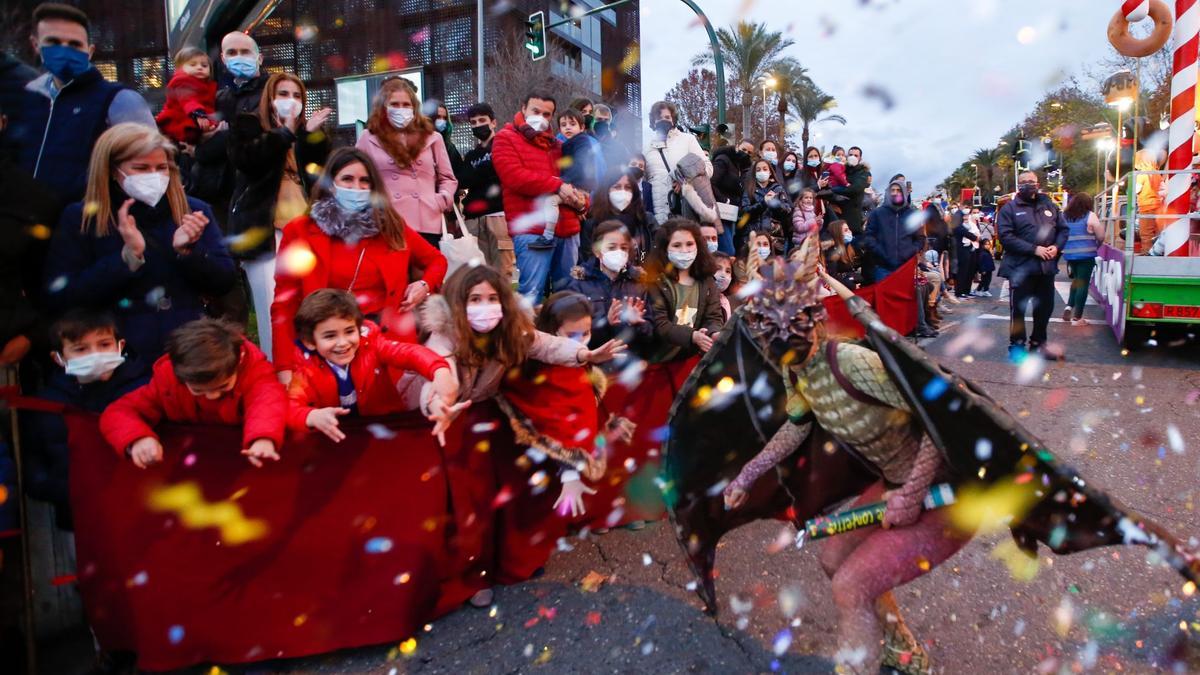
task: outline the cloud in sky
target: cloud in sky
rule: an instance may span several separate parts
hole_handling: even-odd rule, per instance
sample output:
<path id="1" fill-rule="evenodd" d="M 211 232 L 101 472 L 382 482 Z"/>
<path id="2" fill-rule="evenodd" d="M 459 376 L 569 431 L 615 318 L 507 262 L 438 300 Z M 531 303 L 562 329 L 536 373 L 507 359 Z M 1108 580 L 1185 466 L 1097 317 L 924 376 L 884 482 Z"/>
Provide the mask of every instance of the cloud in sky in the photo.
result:
<path id="1" fill-rule="evenodd" d="M 812 128 L 818 146 L 860 144 L 878 182 L 900 171 L 907 175 L 919 195 L 927 193 L 977 148 L 989 146 L 1028 113 L 1044 93 L 1067 76 L 1076 75 L 1109 53 L 1105 27 L 1120 2 L 1093 0 L 713 0 L 699 0 L 714 26 L 728 26 L 741 19 L 765 23 L 796 42 L 787 53 L 800 60 L 821 87 L 838 99 L 837 112 L 847 117 L 848 125 L 824 124 Z M 686 5 L 675 0 L 644 0 L 641 4 L 642 95 L 644 112 L 688 72 L 692 56 L 707 48 L 707 33 Z M 895 104 L 887 111 L 871 90 L 888 92 Z"/>

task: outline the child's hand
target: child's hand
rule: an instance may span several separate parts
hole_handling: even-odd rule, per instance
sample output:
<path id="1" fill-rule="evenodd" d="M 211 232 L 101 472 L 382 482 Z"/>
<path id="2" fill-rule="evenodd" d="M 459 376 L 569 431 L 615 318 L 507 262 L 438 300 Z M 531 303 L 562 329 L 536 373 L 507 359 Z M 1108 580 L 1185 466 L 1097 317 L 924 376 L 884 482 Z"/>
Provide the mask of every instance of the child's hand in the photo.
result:
<path id="1" fill-rule="evenodd" d="M 646 322 L 645 315 L 645 302 L 642 298 L 636 297 L 629 297 L 625 299 L 625 304 L 621 314 L 621 318 L 625 324 L 633 326 L 642 324 Z"/>
<path id="2" fill-rule="evenodd" d="M 196 116 L 196 122 L 198 127 L 202 133 L 212 130 L 215 126 L 214 122 L 206 116 Z"/>
<path id="3" fill-rule="evenodd" d="M 157 464 L 161 462 L 163 455 L 163 449 L 161 444 L 157 438 L 148 436 L 137 440 L 130 447 L 128 452 L 135 466 L 139 468 L 144 469 Z"/>
<path id="4" fill-rule="evenodd" d="M 725 489 L 723 494 L 725 507 L 728 511 L 736 510 L 745 504 L 749 494 L 744 490 L 730 486 Z"/>
<path id="5" fill-rule="evenodd" d="M 637 424 L 625 417 L 612 414 L 606 425 L 607 428 L 606 439 L 611 442 L 631 444 L 637 428 Z"/>
<path id="6" fill-rule="evenodd" d="M 268 439 L 258 439 L 253 442 L 248 449 L 243 450 L 242 454 L 247 456 L 249 462 L 257 468 L 263 467 L 263 461 L 269 459 L 277 462 L 280 458 L 276 451 L 274 442 Z"/>
<path id="7" fill-rule="evenodd" d="M 596 490 L 589 487 L 580 480 L 568 480 L 563 482 L 562 490 L 553 507 L 555 511 L 565 516 L 569 509 L 571 517 L 577 517 L 586 513 L 586 509 L 582 499 L 583 494 L 595 494 Z"/>
<path id="8" fill-rule="evenodd" d="M 435 395 L 429 403 L 430 415 L 426 418 L 436 423 L 431 435 L 436 436 L 441 446 L 445 447 L 445 433 L 459 414 L 470 406 L 470 400 L 455 404 L 448 402 L 440 397 Z"/>
<path id="9" fill-rule="evenodd" d="M 308 427 L 319 431 L 336 443 L 345 439 L 345 434 L 339 428 L 338 417 L 350 414 L 348 409 L 337 407 L 328 407 L 313 410 L 308 413 L 305 420 Z"/>
<path id="10" fill-rule="evenodd" d="M 583 358 L 580 359 L 581 363 L 585 363 L 598 364 L 610 361 L 626 351 L 627 345 L 619 339 L 612 339 L 607 342 L 597 349 L 589 351 L 585 348 L 581 350 Z"/>
<path id="11" fill-rule="evenodd" d="M 451 368 L 439 368 L 434 374 L 432 385 L 434 394 L 441 399 L 441 403 L 445 406 L 450 406 L 457 402 L 459 395 L 459 384 L 456 376 Z"/>

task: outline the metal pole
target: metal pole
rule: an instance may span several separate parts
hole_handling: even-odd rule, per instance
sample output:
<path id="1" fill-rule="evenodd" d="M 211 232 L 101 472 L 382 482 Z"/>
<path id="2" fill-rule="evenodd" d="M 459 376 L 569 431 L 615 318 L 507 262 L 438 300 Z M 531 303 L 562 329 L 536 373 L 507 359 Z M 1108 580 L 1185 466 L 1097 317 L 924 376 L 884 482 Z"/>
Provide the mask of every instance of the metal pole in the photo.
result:
<path id="1" fill-rule="evenodd" d="M 763 82 L 763 105 L 764 109 L 763 126 L 763 139 L 764 141 L 768 138 L 767 119 L 767 84 L 765 79 Z"/>
<path id="2" fill-rule="evenodd" d="M 25 495 L 23 459 L 17 409 L 10 405 L 9 409 L 12 433 L 12 446 L 17 482 L 16 494 L 8 497 L 17 501 L 18 507 L 22 561 L 23 591 L 23 616 L 25 627 L 26 672 L 30 675 L 37 674 L 37 657 L 35 631 L 34 596 L 29 525 L 27 509 L 28 505 Z M 19 387 L 19 374 L 16 368 L 0 368 L 1 384 Z"/>
<path id="3" fill-rule="evenodd" d="M 573 15 L 545 26 L 547 31 L 553 28 L 575 22 L 580 19 L 587 16 L 605 11 L 628 3 L 635 0 L 615 0 L 617 1 L 590 10 L 577 15 Z"/>
<path id="4" fill-rule="evenodd" d="M 700 18 L 708 34 L 713 53 L 714 65 L 716 73 L 716 87 L 718 111 L 718 123 L 723 125 L 726 121 L 726 85 L 723 62 L 723 58 L 719 42 L 708 18 L 696 3 L 692 0 L 681 0 Z M 743 136 L 749 130 L 742 129 Z"/>
<path id="5" fill-rule="evenodd" d="M 476 65 L 477 71 L 477 93 L 476 102 L 481 102 L 485 101 L 484 87 L 485 83 L 484 26 L 484 0 L 477 0 L 477 21 L 476 29 L 477 37 L 476 41 L 477 61 Z"/>

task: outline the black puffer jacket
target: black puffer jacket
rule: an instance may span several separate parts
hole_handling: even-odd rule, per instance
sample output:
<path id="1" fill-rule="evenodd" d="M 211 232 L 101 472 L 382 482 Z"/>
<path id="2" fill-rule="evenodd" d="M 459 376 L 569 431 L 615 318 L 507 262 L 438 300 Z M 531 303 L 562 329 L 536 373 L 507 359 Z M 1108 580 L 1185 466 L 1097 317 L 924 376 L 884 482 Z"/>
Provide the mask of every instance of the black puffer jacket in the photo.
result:
<path id="1" fill-rule="evenodd" d="M 288 150 L 294 148 L 296 161 L 305 194 L 309 193 L 318 176 L 308 172 L 307 168 L 323 166 L 331 145 L 328 135 L 320 131 L 308 133 L 301 127 L 296 134 L 282 126 L 264 130 L 256 114 L 241 114 L 234 122 L 230 131 L 229 157 L 236 171 L 228 222 L 228 234 L 240 235 L 254 228 L 265 228 L 268 234 L 273 232 L 276 205 L 284 172 Z M 273 236 L 266 236 L 258 246 L 236 250 L 235 256 L 252 259 L 274 252 L 275 241 Z"/>
<path id="2" fill-rule="evenodd" d="M 209 203 L 220 220 L 224 231 L 234 182 L 234 168 L 230 165 L 228 148 L 230 137 L 230 130 L 224 130 L 197 145 L 185 186 L 188 194 Z M 219 120 L 231 125 L 239 114 L 256 114 L 266 82 L 270 78 L 267 72 L 240 84 L 230 81 L 218 91 L 216 98 L 216 113 Z"/>
<path id="3" fill-rule="evenodd" d="M 612 339 L 619 338 L 626 342 L 639 358 L 649 358 L 653 343 L 653 328 L 649 315 L 650 309 L 646 289 L 641 282 L 642 274 L 638 268 L 627 267 L 613 279 L 609 278 L 600 267 L 599 261 L 594 257 L 571 270 L 570 277 L 561 289 L 582 294 L 593 303 L 592 332 L 589 348 L 597 348 Z M 646 321 L 635 326 L 625 325 L 610 325 L 607 319 L 609 309 L 614 300 L 637 298 L 647 303 Z"/>

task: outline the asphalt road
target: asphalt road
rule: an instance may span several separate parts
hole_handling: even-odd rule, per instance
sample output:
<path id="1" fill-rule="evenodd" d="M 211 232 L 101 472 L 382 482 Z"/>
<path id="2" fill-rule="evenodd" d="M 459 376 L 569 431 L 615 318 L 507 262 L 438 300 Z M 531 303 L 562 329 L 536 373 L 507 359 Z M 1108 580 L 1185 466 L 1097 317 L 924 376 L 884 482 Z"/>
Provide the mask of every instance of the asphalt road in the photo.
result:
<path id="1" fill-rule="evenodd" d="M 717 588 L 722 607 L 717 619 L 707 616 L 689 585 L 693 581 L 667 523 L 569 541 L 571 550 L 556 553 L 540 579 L 498 590 L 493 610 L 465 608 L 430 625 L 407 656 L 391 645 L 239 669 L 234 672 L 351 673 L 690 673 L 831 672 L 836 616 L 813 543 L 799 550 L 776 542 L 792 540 L 792 527 L 776 522 L 759 522 L 727 535 L 719 549 Z M 926 643 L 939 671 L 953 673 L 1163 672 L 1200 670 L 1200 640 L 1193 642 L 1190 631 L 1200 631 L 1200 600 L 1185 595 L 1180 577 L 1148 558 L 1144 548 L 1107 548 L 1057 558 L 1043 549 L 1033 579 L 1016 579 L 996 553 L 1008 535 L 979 536 L 950 561 L 896 593 L 913 633 Z M 1050 337 L 1064 346 L 1067 360 L 1024 372 L 1006 361 L 1006 320 L 1007 302 L 998 297 L 958 306 L 940 338 L 923 342 L 926 349 L 980 385 L 1092 482 L 1184 538 L 1200 532 L 1193 500 L 1200 469 L 1200 346 L 1154 347 L 1123 356 L 1105 326 L 1072 327 L 1055 322 Z M 582 581 L 604 578 L 597 589 Z"/>

